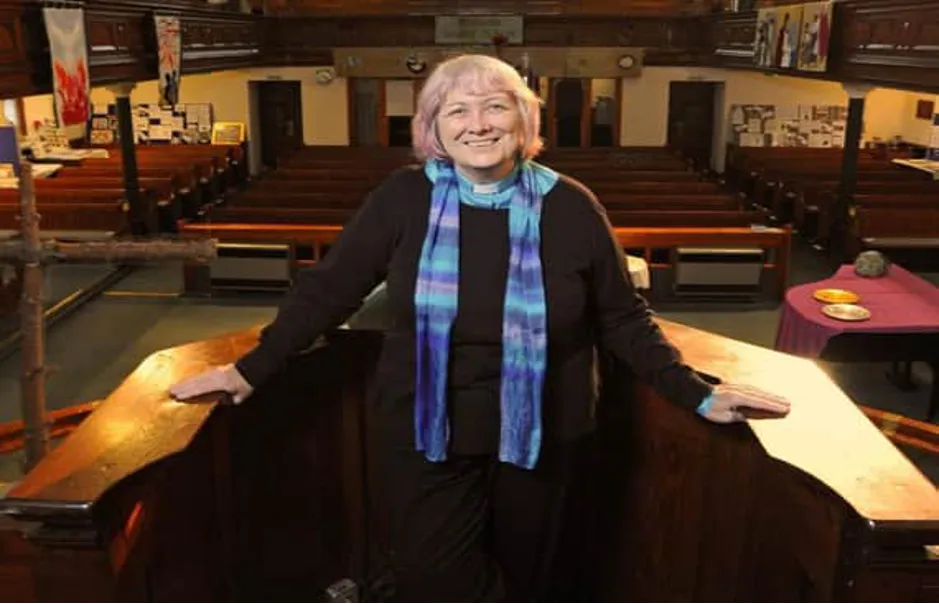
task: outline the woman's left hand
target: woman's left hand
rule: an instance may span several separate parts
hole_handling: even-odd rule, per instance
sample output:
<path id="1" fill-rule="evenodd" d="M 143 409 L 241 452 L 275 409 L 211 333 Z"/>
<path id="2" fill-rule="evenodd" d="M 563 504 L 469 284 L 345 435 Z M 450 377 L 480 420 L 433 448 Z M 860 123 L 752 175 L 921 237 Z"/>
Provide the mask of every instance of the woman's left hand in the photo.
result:
<path id="1" fill-rule="evenodd" d="M 722 384 L 716 386 L 712 393 L 711 405 L 707 409 L 702 411 L 702 415 L 709 420 L 718 423 L 728 423 L 744 421 L 749 418 L 778 418 L 786 416 L 789 412 L 790 402 L 784 398 L 750 386 L 734 384 Z"/>

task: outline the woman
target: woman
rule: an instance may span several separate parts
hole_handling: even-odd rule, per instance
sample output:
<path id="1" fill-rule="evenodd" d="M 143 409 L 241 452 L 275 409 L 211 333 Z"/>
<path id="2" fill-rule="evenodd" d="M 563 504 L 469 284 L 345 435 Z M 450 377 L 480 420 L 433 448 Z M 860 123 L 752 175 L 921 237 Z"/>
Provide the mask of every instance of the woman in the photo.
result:
<path id="1" fill-rule="evenodd" d="M 257 347 L 232 366 L 217 368 L 172 387 L 173 396 L 184 399 L 212 391 L 228 391 L 237 404 L 281 367 L 286 358 L 350 316 L 370 290 L 385 279 L 392 318 L 379 364 L 381 430 L 397 594 L 402 601 L 529 600 L 548 597 L 561 534 L 563 510 L 582 446 L 593 429 L 595 347 L 600 346 L 643 376 L 665 397 L 716 422 L 740 421 L 744 405 L 784 415 L 789 404 L 774 396 L 731 385 L 711 387 L 686 366 L 661 332 L 625 274 L 623 257 L 599 202 L 583 185 L 531 161 L 539 152 L 539 100 L 510 66 L 492 57 L 469 55 L 442 62 L 423 86 L 412 125 L 414 147 L 423 167 L 398 170 L 371 194 L 324 260 L 301 276 Z"/>

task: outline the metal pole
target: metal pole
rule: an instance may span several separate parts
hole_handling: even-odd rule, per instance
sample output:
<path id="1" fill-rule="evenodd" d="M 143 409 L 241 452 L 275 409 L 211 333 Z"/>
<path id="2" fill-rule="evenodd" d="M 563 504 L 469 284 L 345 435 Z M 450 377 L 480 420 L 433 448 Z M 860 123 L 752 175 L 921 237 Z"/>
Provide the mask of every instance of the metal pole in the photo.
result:
<path id="1" fill-rule="evenodd" d="M 130 94 L 135 84 L 118 84 L 111 88 L 116 97 L 116 105 L 124 182 L 125 194 L 129 207 L 129 215 L 131 233 L 135 235 L 142 235 L 147 233 L 149 226 L 148 210 L 140 195 L 132 112 L 130 101 Z"/>

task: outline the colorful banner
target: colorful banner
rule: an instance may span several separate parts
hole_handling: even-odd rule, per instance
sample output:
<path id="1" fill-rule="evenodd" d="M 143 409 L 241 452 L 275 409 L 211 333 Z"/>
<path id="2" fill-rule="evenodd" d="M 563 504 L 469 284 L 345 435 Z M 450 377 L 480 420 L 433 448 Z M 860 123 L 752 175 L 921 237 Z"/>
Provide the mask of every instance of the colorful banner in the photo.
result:
<path id="1" fill-rule="evenodd" d="M 44 8 L 43 13 L 50 49 L 53 79 L 55 113 L 58 125 L 71 140 L 84 138 L 91 107 L 89 97 L 90 87 L 83 13 L 82 9 L 68 9 Z"/>
<path id="2" fill-rule="evenodd" d="M 164 16 L 154 16 L 157 43 L 158 47 L 158 63 L 159 77 L 158 81 L 159 93 L 159 104 L 165 106 L 176 106 L 179 102 L 179 92 L 181 73 L 181 47 L 180 22 L 178 17 Z"/>
<path id="3" fill-rule="evenodd" d="M 761 9 L 758 13 L 756 29 L 754 60 L 758 66 L 771 68 L 794 69 L 797 65 L 799 54 L 800 37 L 803 9 L 802 5 L 790 5 L 775 8 Z"/>
<path id="4" fill-rule="evenodd" d="M 798 69 L 805 71 L 824 72 L 827 68 L 827 60 L 831 30 L 832 8 L 831 2 L 819 2 L 803 5 L 802 33 L 799 56 Z"/>

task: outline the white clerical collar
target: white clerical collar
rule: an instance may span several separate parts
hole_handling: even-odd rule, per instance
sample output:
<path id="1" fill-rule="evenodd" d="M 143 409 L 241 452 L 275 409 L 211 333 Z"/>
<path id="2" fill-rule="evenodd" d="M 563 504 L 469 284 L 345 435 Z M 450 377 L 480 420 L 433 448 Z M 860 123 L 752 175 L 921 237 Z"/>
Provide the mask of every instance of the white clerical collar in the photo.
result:
<path id="1" fill-rule="evenodd" d="M 491 183 L 473 183 L 473 192 L 479 194 L 490 194 L 495 193 L 499 191 L 499 182 L 493 182 Z"/>

